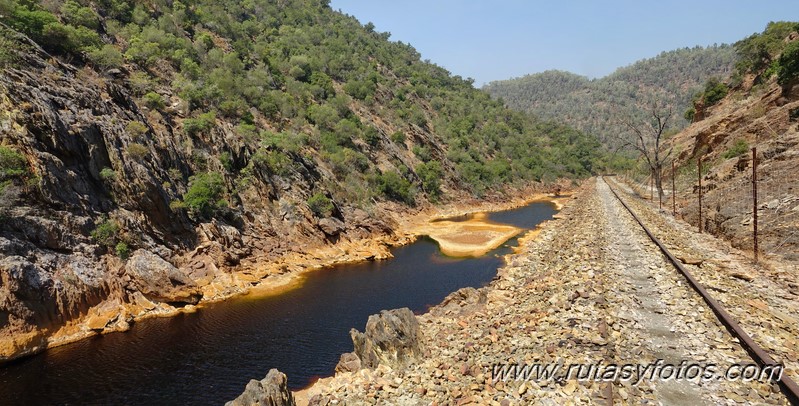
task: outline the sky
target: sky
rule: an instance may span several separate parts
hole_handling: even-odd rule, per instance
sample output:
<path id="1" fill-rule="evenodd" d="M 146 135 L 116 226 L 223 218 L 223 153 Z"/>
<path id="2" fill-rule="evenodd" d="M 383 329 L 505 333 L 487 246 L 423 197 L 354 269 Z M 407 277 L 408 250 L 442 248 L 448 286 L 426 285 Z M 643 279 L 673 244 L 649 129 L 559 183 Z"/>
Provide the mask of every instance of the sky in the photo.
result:
<path id="1" fill-rule="evenodd" d="M 473 78 L 477 87 L 491 81 L 507 79 L 552 69 L 564 70 L 593 78 L 604 76 L 619 68 L 673 49 L 735 42 L 763 29 L 769 21 L 799 21 L 799 0 L 745 0 L 694 0 L 690 1 L 608 0 L 599 1 L 573 0 L 331 0 L 330 7 L 354 16 L 362 23 L 372 22 L 378 31 L 391 33 L 391 40 L 411 43 L 423 57 L 460 76 Z"/>

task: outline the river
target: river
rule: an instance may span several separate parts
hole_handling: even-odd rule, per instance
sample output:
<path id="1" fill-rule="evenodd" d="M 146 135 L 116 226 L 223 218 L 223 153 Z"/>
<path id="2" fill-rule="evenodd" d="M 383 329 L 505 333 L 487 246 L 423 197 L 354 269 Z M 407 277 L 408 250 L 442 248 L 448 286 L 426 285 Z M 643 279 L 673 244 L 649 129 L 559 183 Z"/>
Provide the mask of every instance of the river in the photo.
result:
<path id="1" fill-rule="evenodd" d="M 368 316 L 384 309 L 407 307 L 420 314 L 452 292 L 464 287 L 481 287 L 491 281 L 502 264 L 502 257 L 517 243 L 515 239 L 479 258 L 450 258 L 441 254 L 435 242 L 425 237 L 413 243 L 392 249 L 394 259 L 337 266 L 306 273 L 301 287 L 273 296 L 255 298 L 246 296 L 204 306 L 195 313 L 138 322 L 127 332 L 97 336 L 22 359 L 0 368 L 0 404 L 30 405 L 47 404 L 71 405 L 98 404 L 142 405 L 167 404 L 219 405 L 238 396 L 250 379 L 262 379 L 271 367 L 287 374 L 291 389 L 303 388 L 317 377 L 331 375 L 341 353 L 352 351 L 349 329 L 353 327 L 363 331 Z M 488 214 L 489 220 L 530 230 L 557 212 L 551 203 L 533 203 L 522 208 Z"/>

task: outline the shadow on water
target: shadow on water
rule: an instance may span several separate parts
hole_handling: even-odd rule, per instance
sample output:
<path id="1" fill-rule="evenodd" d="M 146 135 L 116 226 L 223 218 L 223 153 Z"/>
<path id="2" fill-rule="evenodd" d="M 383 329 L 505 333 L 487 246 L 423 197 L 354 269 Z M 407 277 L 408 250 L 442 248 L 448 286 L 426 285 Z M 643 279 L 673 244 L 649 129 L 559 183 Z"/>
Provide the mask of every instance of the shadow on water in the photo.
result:
<path id="1" fill-rule="evenodd" d="M 206 306 L 196 313 L 138 322 L 128 332 L 100 336 L 57 348 L 0 368 L 0 404 L 221 404 L 238 396 L 250 378 L 261 379 L 271 367 L 288 374 L 290 388 L 301 388 L 317 377 L 331 375 L 341 353 L 353 350 L 348 332 L 352 327 L 363 330 L 368 316 L 384 309 L 407 307 L 420 314 L 450 293 L 466 286 L 480 287 L 491 281 L 516 238 L 483 257 L 459 259 L 442 256 L 433 240 L 423 238 L 412 244 L 393 249 L 394 259 L 337 266 L 309 273 L 302 287 L 279 295 L 254 299 L 244 297 Z M 526 207 L 488 214 L 490 220 L 529 229 L 552 217 L 556 210 L 549 203 L 534 203 Z"/>

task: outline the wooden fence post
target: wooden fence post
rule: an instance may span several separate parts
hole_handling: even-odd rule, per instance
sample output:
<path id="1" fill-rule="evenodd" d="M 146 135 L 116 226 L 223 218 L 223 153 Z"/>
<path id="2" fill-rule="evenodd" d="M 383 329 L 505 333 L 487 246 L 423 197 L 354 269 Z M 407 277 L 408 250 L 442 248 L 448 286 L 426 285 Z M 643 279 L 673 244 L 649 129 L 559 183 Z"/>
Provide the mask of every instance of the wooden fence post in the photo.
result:
<path id="1" fill-rule="evenodd" d="M 672 168 L 672 194 L 673 212 L 673 216 L 676 217 L 676 197 L 675 176 L 675 163 L 673 160 L 671 164 Z"/>
<path id="2" fill-rule="evenodd" d="M 757 264 L 758 260 L 758 207 L 757 184 L 757 151 L 756 147 L 752 147 L 752 170 L 753 198 L 753 240 L 754 260 Z"/>
<path id="3" fill-rule="evenodd" d="M 698 207 L 698 218 L 699 216 L 698 232 L 701 233 L 703 232 L 702 221 L 702 184 L 701 161 L 701 157 L 698 157 L 697 163 L 698 169 L 699 190 L 698 201 L 699 206 Z"/>

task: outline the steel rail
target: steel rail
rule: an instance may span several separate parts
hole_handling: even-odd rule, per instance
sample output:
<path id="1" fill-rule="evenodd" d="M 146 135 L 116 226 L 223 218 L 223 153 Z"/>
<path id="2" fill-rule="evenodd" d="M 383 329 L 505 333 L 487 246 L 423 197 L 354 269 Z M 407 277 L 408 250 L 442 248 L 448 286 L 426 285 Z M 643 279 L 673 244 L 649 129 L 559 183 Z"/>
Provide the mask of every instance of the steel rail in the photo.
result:
<path id="1" fill-rule="evenodd" d="M 643 222 L 618 194 L 604 177 L 600 177 L 619 201 L 627 210 L 650 238 L 660 249 L 668 259 L 680 272 L 692 287 L 704 300 L 732 335 L 737 338 L 744 348 L 761 367 L 782 365 L 777 362 L 745 332 L 737 322 L 708 292 L 690 273 L 682 264 L 649 229 L 645 226 Z M 785 374 L 783 369 L 783 373 L 778 383 L 783 393 L 792 405 L 799 405 L 799 385 Z"/>

